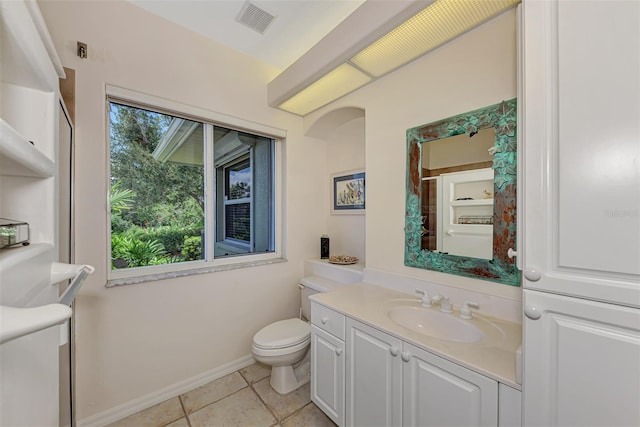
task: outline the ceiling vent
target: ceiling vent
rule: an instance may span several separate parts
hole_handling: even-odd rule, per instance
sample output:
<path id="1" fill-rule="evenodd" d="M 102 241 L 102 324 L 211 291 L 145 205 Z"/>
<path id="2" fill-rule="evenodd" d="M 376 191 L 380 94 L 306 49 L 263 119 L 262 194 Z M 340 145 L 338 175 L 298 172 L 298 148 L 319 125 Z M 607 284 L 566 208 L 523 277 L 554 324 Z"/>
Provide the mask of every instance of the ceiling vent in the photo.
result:
<path id="1" fill-rule="evenodd" d="M 236 18 L 236 21 L 262 34 L 264 34 L 275 18 L 275 16 L 260 8 L 248 1 L 246 1 Z"/>

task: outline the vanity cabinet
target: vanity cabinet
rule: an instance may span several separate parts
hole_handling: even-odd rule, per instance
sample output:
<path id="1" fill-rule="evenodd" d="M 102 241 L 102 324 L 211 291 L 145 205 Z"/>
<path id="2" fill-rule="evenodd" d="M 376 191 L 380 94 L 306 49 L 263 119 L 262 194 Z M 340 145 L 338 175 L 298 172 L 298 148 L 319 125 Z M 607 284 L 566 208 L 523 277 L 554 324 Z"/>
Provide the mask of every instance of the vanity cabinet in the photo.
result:
<path id="1" fill-rule="evenodd" d="M 435 355 L 353 319 L 347 317 L 346 424 L 352 426 L 498 426 L 498 382 Z"/>
<path id="2" fill-rule="evenodd" d="M 405 294 L 365 283 L 358 283 L 330 292 L 311 296 L 311 360 L 312 364 L 311 391 L 312 400 L 339 426 L 480 426 L 520 427 L 521 423 L 521 393 L 515 381 L 516 349 L 520 342 L 520 325 L 496 320 L 504 334 L 504 341 L 465 345 L 442 342 L 422 343 L 409 333 L 404 333 L 391 323 L 385 315 L 391 301 L 401 301 Z"/>
<path id="3" fill-rule="evenodd" d="M 312 304 L 311 349 L 311 397 L 314 403 L 335 423 L 340 426 L 344 426 L 345 366 L 345 343 L 344 339 L 345 325 L 344 315 L 317 304 Z"/>

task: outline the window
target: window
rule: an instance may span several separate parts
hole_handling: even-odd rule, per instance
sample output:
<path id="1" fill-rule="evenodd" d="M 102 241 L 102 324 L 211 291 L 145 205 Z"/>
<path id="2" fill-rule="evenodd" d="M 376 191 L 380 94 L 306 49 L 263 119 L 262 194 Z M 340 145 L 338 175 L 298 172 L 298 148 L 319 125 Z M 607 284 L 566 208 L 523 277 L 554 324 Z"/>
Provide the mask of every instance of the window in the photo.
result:
<path id="1" fill-rule="evenodd" d="M 215 138 L 214 151 L 216 174 L 216 234 L 214 252 L 214 257 L 219 258 L 256 252 L 261 253 L 273 251 L 273 175 L 274 141 L 270 138 L 214 127 L 214 136 L 217 130 L 221 135 Z"/>
<path id="2" fill-rule="evenodd" d="M 252 242 L 251 235 L 251 168 L 249 158 L 247 157 L 232 165 L 224 167 L 224 174 L 225 178 L 224 183 L 224 239 L 229 239 L 248 244 Z"/>
<path id="3" fill-rule="evenodd" d="M 277 249 L 276 176 L 277 141 L 274 137 L 246 131 L 246 123 L 241 123 L 243 130 L 211 120 L 198 118 L 189 114 L 170 113 L 164 108 L 150 108 L 148 102 L 138 103 L 112 96 L 107 99 L 110 158 L 109 194 L 110 206 L 110 282 L 125 278 L 195 269 L 211 269 L 231 263 L 262 261 L 281 257 Z"/>

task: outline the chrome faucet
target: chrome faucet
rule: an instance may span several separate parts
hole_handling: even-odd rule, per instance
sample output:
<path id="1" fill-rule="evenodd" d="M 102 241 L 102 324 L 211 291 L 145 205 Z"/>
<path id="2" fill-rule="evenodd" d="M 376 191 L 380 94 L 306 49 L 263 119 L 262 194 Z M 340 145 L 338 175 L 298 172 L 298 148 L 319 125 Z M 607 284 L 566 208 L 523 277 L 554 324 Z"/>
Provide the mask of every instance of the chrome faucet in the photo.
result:
<path id="1" fill-rule="evenodd" d="M 460 318 L 467 320 L 468 320 L 472 319 L 473 315 L 471 309 L 474 308 L 479 309 L 479 304 L 475 302 L 467 301 L 465 301 L 463 305 L 460 307 L 459 314 Z"/>
<path id="2" fill-rule="evenodd" d="M 418 288 L 415 293 L 422 294 L 422 300 L 421 302 L 423 307 L 428 308 L 432 306 L 432 299 L 429 295 L 427 291 Z"/>
<path id="3" fill-rule="evenodd" d="M 449 313 L 453 312 L 453 309 L 452 304 L 449 299 L 450 298 L 439 294 L 431 298 L 432 302 L 432 303 L 436 303 L 440 305 L 440 311 L 445 313 Z"/>

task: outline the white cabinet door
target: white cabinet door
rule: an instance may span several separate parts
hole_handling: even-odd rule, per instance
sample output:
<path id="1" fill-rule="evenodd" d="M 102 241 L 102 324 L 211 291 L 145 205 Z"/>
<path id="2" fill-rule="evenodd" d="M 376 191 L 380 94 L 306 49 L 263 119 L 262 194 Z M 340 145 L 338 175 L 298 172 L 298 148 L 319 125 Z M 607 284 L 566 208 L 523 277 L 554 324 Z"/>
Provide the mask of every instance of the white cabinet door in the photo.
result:
<path id="1" fill-rule="evenodd" d="M 312 374 L 311 381 L 311 399 L 331 420 L 339 426 L 344 426 L 344 401 L 345 379 L 345 365 L 344 342 L 329 334 L 316 326 L 312 324 L 311 343 L 311 370 Z"/>
<path id="2" fill-rule="evenodd" d="M 498 386 L 498 427 L 522 427 L 522 395 L 521 391 L 500 383 Z"/>
<path id="3" fill-rule="evenodd" d="M 526 288 L 631 306 L 640 306 L 640 1 L 567 1 L 523 1 L 523 92 L 520 100 L 524 108 L 521 128 L 524 138 L 524 250 L 522 262 Z"/>
<path id="4" fill-rule="evenodd" d="M 523 417 L 525 426 L 640 426 L 640 310 L 632 308 L 525 290 L 524 300 L 525 310 L 533 318 L 525 317 L 524 330 L 524 368 Z"/>
<path id="5" fill-rule="evenodd" d="M 347 345 L 346 426 L 400 426 L 402 422 L 402 363 L 400 356 L 403 342 L 396 338 L 347 317 Z"/>
<path id="6" fill-rule="evenodd" d="M 405 343 L 401 357 L 404 362 L 403 371 L 403 426 L 439 427 L 450 426 L 498 426 L 498 383 L 486 377 L 413 346 Z"/>

